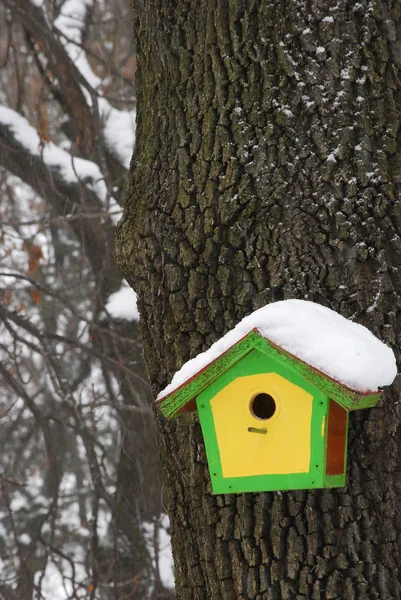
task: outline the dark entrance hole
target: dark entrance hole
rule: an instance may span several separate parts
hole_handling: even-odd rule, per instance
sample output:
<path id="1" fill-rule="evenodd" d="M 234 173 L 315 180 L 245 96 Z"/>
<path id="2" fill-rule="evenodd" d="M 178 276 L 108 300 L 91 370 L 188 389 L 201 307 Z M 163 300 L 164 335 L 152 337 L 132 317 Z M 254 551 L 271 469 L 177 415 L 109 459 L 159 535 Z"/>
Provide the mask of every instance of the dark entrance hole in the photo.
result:
<path id="1" fill-rule="evenodd" d="M 250 408 L 253 415 L 257 418 L 263 420 L 271 418 L 274 414 L 276 410 L 276 405 L 275 401 L 272 396 L 266 393 L 260 393 L 255 395 L 251 401 Z"/>

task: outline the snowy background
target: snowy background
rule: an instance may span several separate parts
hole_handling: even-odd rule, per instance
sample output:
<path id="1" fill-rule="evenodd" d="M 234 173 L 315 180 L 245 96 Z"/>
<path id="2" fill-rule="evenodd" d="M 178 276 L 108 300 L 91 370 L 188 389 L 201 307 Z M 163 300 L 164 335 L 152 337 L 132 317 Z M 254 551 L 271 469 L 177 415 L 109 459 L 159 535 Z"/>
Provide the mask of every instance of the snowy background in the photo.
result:
<path id="1" fill-rule="evenodd" d="M 138 598 L 152 598 L 161 593 L 173 598 L 174 580 L 168 518 L 164 509 L 150 391 L 141 356 L 136 295 L 122 278 L 114 263 L 114 228 L 121 214 L 126 180 L 135 137 L 135 54 L 132 41 L 131 6 L 124 0 L 111 3 L 89 0 L 34 0 L 15 4 L 7 0 L 0 8 L 0 148 L 1 154 L 0 177 L 0 424 L 0 596 L 47 600 Z"/>

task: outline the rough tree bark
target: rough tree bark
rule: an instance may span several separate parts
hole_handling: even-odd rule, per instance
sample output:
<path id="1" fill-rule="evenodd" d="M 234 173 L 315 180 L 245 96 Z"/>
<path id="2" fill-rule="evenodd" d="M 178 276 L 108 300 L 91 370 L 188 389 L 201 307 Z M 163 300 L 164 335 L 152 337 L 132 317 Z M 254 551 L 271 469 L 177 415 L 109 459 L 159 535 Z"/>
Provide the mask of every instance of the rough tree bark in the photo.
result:
<path id="1" fill-rule="evenodd" d="M 399 0 L 348 0 L 238 1 L 189 0 L 143 2 L 133 0 L 135 34 L 139 58 L 137 143 L 131 167 L 128 200 L 117 238 L 117 258 L 129 283 L 139 292 L 144 351 L 155 394 L 183 362 L 206 348 L 252 310 L 272 301 L 294 297 L 317 301 L 369 326 L 380 338 L 395 347 L 401 334 L 398 296 L 401 291 L 400 190 L 401 174 L 400 131 L 401 5 Z M 160 449 L 165 472 L 165 501 L 171 517 L 177 592 L 179 599 L 395 599 L 401 597 L 400 453 L 400 383 L 396 382 L 377 408 L 350 416 L 348 480 L 346 489 L 212 496 L 200 428 L 195 414 L 165 424 L 158 415 Z"/>

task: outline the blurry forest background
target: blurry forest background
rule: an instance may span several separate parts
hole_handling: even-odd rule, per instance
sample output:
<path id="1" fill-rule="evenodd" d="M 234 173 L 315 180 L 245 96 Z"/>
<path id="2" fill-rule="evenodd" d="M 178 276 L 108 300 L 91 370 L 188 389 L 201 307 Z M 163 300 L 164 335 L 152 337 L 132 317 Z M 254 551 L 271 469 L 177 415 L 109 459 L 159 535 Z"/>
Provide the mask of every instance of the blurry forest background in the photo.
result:
<path id="1" fill-rule="evenodd" d="M 63 600 L 79 598 L 113 600 L 173 598 L 173 575 L 167 517 L 163 510 L 163 500 L 149 388 L 141 355 L 135 294 L 125 284 L 114 262 L 114 229 L 119 218 L 134 139 L 135 117 L 135 50 L 132 42 L 131 9 L 128 0 L 0 0 L 0 481 L 0 598 L 7 600 Z"/>

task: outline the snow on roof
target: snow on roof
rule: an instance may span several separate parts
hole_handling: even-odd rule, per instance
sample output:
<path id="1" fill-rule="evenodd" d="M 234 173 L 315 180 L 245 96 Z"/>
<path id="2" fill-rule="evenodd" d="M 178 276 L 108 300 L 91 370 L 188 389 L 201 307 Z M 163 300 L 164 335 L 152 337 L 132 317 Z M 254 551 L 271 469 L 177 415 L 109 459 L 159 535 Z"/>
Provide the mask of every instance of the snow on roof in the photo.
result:
<path id="1" fill-rule="evenodd" d="M 118 291 L 110 295 L 106 305 L 106 309 L 114 319 L 121 319 L 131 321 L 139 321 L 139 314 L 137 306 L 137 295 L 125 282 Z"/>
<path id="2" fill-rule="evenodd" d="M 157 401 L 170 394 L 225 352 L 253 329 L 257 329 L 263 336 L 301 360 L 339 382 L 359 392 L 376 391 L 383 386 L 391 384 L 397 373 L 395 357 L 393 351 L 378 339 L 365 327 L 349 320 L 334 311 L 316 303 L 302 300 L 292 299 L 269 304 L 247 316 L 230 331 L 207 350 L 187 362 L 174 376 L 171 382 L 158 396 Z"/>

